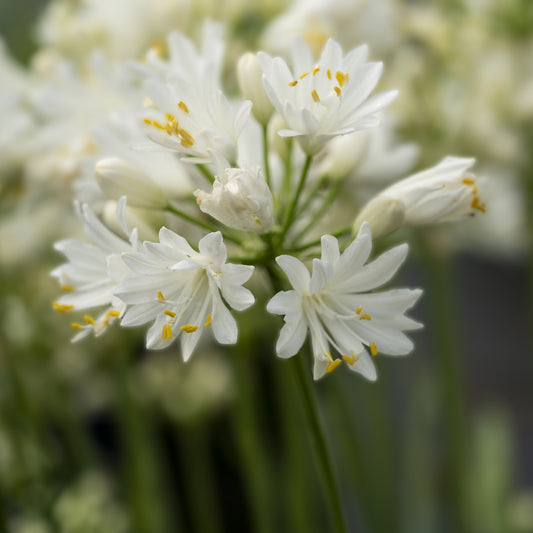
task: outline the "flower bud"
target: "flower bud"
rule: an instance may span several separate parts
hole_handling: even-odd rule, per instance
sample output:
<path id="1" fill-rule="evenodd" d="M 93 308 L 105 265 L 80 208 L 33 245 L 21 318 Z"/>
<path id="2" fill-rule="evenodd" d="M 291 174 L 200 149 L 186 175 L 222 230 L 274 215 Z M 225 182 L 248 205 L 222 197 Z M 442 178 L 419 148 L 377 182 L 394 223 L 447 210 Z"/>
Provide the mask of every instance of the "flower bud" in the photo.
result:
<path id="1" fill-rule="evenodd" d="M 353 172 L 363 161 L 366 153 L 369 142 L 369 135 L 367 131 L 357 131 L 353 133 L 333 138 L 326 146 L 323 152 L 323 157 L 319 164 L 319 174 L 328 176 L 333 179 L 340 179 L 344 178 Z"/>
<path id="2" fill-rule="evenodd" d="M 362 225 L 365 221 L 370 225 L 373 237 L 376 238 L 389 234 L 399 228 L 404 223 L 405 207 L 400 200 L 379 195 L 368 202 L 356 219 L 353 225 L 353 233 L 357 234 Z"/>
<path id="3" fill-rule="evenodd" d="M 111 199 L 117 200 L 122 196 L 126 196 L 128 205 L 132 207 L 157 208 L 164 208 L 168 202 L 167 197 L 163 190 L 150 178 L 143 172 L 127 161 L 116 157 L 102 159 L 95 165 L 95 174 L 97 182 L 104 193 Z"/>
<path id="4" fill-rule="evenodd" d="M 260 168 L 255 172 L 249 169 L 233 168 L 227 168 L 218 175 L 213 185 L 213 189 L 211 193 L 199 190 L 194 192 L 201 210 L 229 227 L 244 231 L 252 231 L 260 234 L 269 232 L 274 224 L 273 201 L 271 192 L 263 177 Z"/>
<path id="5" fill-rule="evenodd" d="M 239 60 L 237 70 L 239 87 L 244 97 L 251 100 L 253 104 L 252 113 L 260 124 L 265 125 L 268 123 L 274 111 L 274 108 L 264 89 L 262 81 L 262 73 L 258 65 L 256 54 L 250 52 L 243 55 Z"/>

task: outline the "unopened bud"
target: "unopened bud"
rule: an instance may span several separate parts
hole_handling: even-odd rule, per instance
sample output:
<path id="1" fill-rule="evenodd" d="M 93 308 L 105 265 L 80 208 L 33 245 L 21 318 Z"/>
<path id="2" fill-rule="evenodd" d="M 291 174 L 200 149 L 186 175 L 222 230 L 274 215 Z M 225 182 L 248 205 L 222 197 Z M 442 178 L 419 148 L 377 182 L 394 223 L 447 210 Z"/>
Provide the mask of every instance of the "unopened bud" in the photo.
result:
<path id="1" fill-rule="evenodd" d="M 97 182 L 104 193 L 111 199 L 117 200 L 122 196 L 126 196 L 128 205 L 133 207 L 156 208 L 164 208 L 168 202 L 167 197 L 163 190 L 150 178 L 146 174 L 130 163 L 122 159 L 113 157 L 100 160 L 95 167 L 95 174 Z"/>
<path id="2" fill-rule="evenodd" d="M 373 238 L 378 238 L 388 234 L 396 230 L 403 224 L 405 215 L 405 206 L 399 199 L 389 198 L 379 195 L 368 202 L 356 219 L 353 225 L 353 233 L 357 234 L 362 225 L 365 221 L 369 224 L 372 230 Z"/>
<path id="3" fill-rule="evenodd" d="M 274 111 L 274 108 L 267 95 L 264 89 L 262 81 L 262 73 L 258 65 L 256 54 L 250 52 L 245 54 L 239 59 L 237 70 L 239 86 L 244 97 L 252 101 L 253 105 L 252 109 L 252 113 L 260 124 L 265 125 L 268 123 Z"/>

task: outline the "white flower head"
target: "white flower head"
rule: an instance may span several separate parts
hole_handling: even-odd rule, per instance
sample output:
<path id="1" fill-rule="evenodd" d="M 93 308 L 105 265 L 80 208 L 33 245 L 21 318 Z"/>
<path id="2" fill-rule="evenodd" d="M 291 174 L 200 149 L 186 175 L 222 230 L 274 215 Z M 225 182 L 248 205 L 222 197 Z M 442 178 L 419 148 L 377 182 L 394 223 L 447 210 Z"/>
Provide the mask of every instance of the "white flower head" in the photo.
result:
<path id="1" fill-rule="evenodd" d="M 211 233 L 199 240 L 199 252 L 195 251 L 184 238 L 164 227 L 159 232 L 159 243 L 144 242 L 142 251 L 123 255 L 124 260 L 134 274 L 125 278 L 114 293 L 127 303 L 128 307 L 121 321 L 121 326 L 134 326 L 153 322 L 147 333 L 147 349 L 164 349 L 180 336 L 182 356 L 185 361 L 189 359 L 204 330 L 210 326 L 217 341 L 223 344 L 234 344 L 237 339 L 237 326 L 235 320 L 223 301 L 222 296 L 232 309 L 244 310 L 254 303 L 252 292 L 241 286 L 252 276 L 253 266 L 226 263 L 227 252 L 220 232 Z"/>
<path id="2" fill-rule="evenodd" d="M 354 233 L 366 221 L 370 223 L 375 236 L 381 236 L 395 230 L 402 225 L 411 226 L 450 221 L 472 216 L 477 212 L 485 212 L 485 207 L 479 196 L 479 188 L 475 176 L 468 171 L 476 161 L 471 158 L 446 157 L 438 165 L 413 175 L 392 185 L 377 195 L 364 207 L 354 223 Z"/>
<path id="3" fill-rule="evenodd" d="M 201 210 L 229 227 L 244 231 L 251 231 L 262 234 L 270 231 L 274 223 L 273 201 L 272 194 L 263 176 L 260 166 L 254 170 L 247 168 L 231 168 L 228 162 L 215 154 L 212 155 L 216 166 L 216 178 L 210 193 L 200 190 L 194 192 Z"/>
<path id="4" fill-rule="evenodd" d="M 127 273 L 128 269 L 121 259 L 121 253 L 136 251 L 139 246 L 136 229 L 129 231 L 126 221 L 126 200 L 123 196 L 117 204 L 117 216 L 123 231 L 130 240 L 124 240 L 106 227 L 86 204 L 77 205 L 78 216 L 82 220 L 85 232 L 95 244 L 90 244 L 74 239 L 69 239 L 57 242 L 54 247 L 68 258 L 68 262 L 54 269 L 51 274 L 59 280 L 64 293 L 54 304 L 54 309 L 60 312 L 98 308 L 104 309 L 96 319 L 87 313 L 84 317 L 84 324 L 75 323 L 71 324 L 78 332 L 72 341 L 76 341 L 86 336 L 92 331 L 98 336 L 104 332 L 109 324 L 122 315 L 126 307 L 123 301 L 116 297 L 113 293 L 117 285 Z"/>
<path id="5" fill-rule="evenodd" d="M 318 379 L 338 366 L 344 361 L 350 369 L 361 374 L 369 380 L 376 380 L 376 371 L 370 354 L 405 355 L 413 349 L 413 342 L 402 332 L 417 329 L 422 325 L 403 315 L 418 299 L 422 292 L 418 289 L 394 289 L 378 292 L 370 292 L 390 280 L 406 257 L 408 248 L 406 244 L 398 245 L 366 265 L 373 244 L 369 224 L 364 224 L 357 237 L 344 252 L 340 253 L 337 239 L 328 235 L 322 237 L 322 259 L 314 259 L 312 275 L 301 261 L 285 254 L 275 259 L 290 280 L 293 290 L 279 292 L 268 302 L 267 309 L 271 313 L 284 315 L 285 324 L 282 329 L 276 347 L 278 356 L 286 358 L 294 355 L 300 350 L 309 330 L 314 357 L 314 378 Z M 334 351 L 341 357 L 335 358 Z"/>
<path id="6" fill-rule="evenodd" d="M 297 138 L 305 152 L 309 155 L 318 152 L 330 138 L 375 126 L 378 122 L 377 112 L 391 102 L 397 96 L 397 91 L 387 91 L 368 98 L 381 76 L 382 64 L 374 62 L 366 63 L 368 49 L 364 45 L 354 49 L 344 57 L 340 45 L 332 39 L 328 39 L 318 63 L 313 62 L 310 50 L 302 40 L 296 39 L 293 50 L 293 72 L 282 58 L 271 58 L 267 53 L 259 52 L 258 57 L 263 73 L 263 82 L 267 93 L 277 111 L 283 116 L 288 128 L 277 132 L 281 136 Z"/>

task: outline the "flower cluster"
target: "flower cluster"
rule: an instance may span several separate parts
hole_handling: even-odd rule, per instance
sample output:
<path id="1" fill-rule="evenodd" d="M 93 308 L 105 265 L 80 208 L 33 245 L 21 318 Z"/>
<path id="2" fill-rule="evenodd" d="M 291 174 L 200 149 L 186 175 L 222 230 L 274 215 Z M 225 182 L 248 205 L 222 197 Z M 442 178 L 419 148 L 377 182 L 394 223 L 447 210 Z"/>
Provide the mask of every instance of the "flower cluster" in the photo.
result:
<path id="1" fill-rule="evenodd" d="M 207 331 L 221 344 L 237 343 L 237 323 L 232 311 L 246 311 L 256 301 L 250 289 L 243 286 L 260 270 L 277 292 L 270 299 L 266 311 L 285 317 L 275 351 L 283 359 L 299 353 L 309 333 L 314 359 L 314 376 L 316 380 L 343 364 L 371 381 L 377 378 L 373 359 L 377 354 L 406 355 L 414 346 L 405 333 L 421 326 L 405 314 L 421 296 L 421 289 L 384 289 L 407 256 L 407 244 L 401 244 L 369 261 L 373 239 L 399 228 L 466 217 L 485 210 L 474 175 L 469 172 L 474 160 L 448 157 L 435 167 L 394 183 L 373 197 L 355 218 L 346 192 L 358 187 L 357 169 L 371 175 L 370 164 L 361 154 L 382 153 L 381 161 L 398 161 L 397 152 L 412 160 L 412 150 L 387 149 L 387 144 L 362 130 L 377 131 L 385 108 L 398 96 L 395 90 L 372 94 L 382 74 L 382 63 L 367 61 L 368 49 L 364 44 L 344 55 L 339 43 L 329 38 L 317 59 L 302 39 L 293 41 L 291 63 L 263 52 L 244 54 L 237 66 L 242 98 L 226 94 L 221 78 L 224 43 L 220 26 L 207 22 L 199 50 L 184 34 L 171 33 L 165 53 L 152 49 L 143 60 L 129 65 L 135 88 L 144 94 L 138 108 L 119 122 L 132 127 L 122 138 L 133 144 L 136 151 L 119 150 L 93 162 L 93 198 L 118 201 L 116 216 L 86 195 L 77 210 L 92 244 L 70 239 L 55 245 L 69 261 L 52 272 L 65 292 L 53 305 L 59 312 L 102 309 L 96 318 L 88 314 L 72 326 L 78 330 L 75 341 L 93 330 L 98 336 L 115 320 L 125 327 L 147 324 L 146 348 L 164 349 L 179 339 L 183 359 L 187 361 Z M 159 239 L 139 238 L 140 230 L 148 226 Z M 170 157 L 173 163 L 150 163 L 158 151 L 160 157 Z M 312 259 L 312 274 L 305 264 L 321 247 L 321 257 Z M 335 227 L 336 213 L 350 224 Z M 111 230 L 119 225 L 125 239 Z M 342 136 L 344 149 L 334 148 Z"/>

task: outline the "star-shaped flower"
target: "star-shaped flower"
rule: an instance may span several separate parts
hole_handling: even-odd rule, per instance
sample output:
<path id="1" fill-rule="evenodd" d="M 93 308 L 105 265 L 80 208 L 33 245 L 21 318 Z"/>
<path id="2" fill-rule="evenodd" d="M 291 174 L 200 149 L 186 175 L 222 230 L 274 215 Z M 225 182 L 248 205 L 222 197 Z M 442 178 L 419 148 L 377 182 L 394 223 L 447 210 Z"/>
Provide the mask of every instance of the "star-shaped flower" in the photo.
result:
<path id="1" fill-rule="evenodd" d="M 366 264 L 373 244 L 369 224 L 364 224 L 356 238 L 344 252 L 340 253 L 337 239 L 328 235 L 322 237 L 322 259 L 314 259 L 312 276 L 302 262 L 292 256 L 284 255 L 277 257 L 276 261 L 288 277 L 293 289 L 279 292 L 268 302 L 267 309 L 271 313 L 284 315 L 285 324 L 282 329 L 276 347 L 278 356 L 286 358 L 294 355 L 300 350 L 309 330 L 315 362 L 313 378 L 318 379 L 338 366 L 344 361 L 350 369 L 360 373 L 369 380 L 376 380 L 376 371 L 370 354 L 405 355 L 413 349 L 413 342 L 402 332 L 422 327 L 419 323 L 405 316 L 405 311 L 412 307 L 422 293 L 419 289 L 394 289 L 378 292 L 368 292 L 381 286 L 390 280 L 406 257 L 408 248 L 406 244 L 399 245 L 384 253 L 372 262 Z"/>

